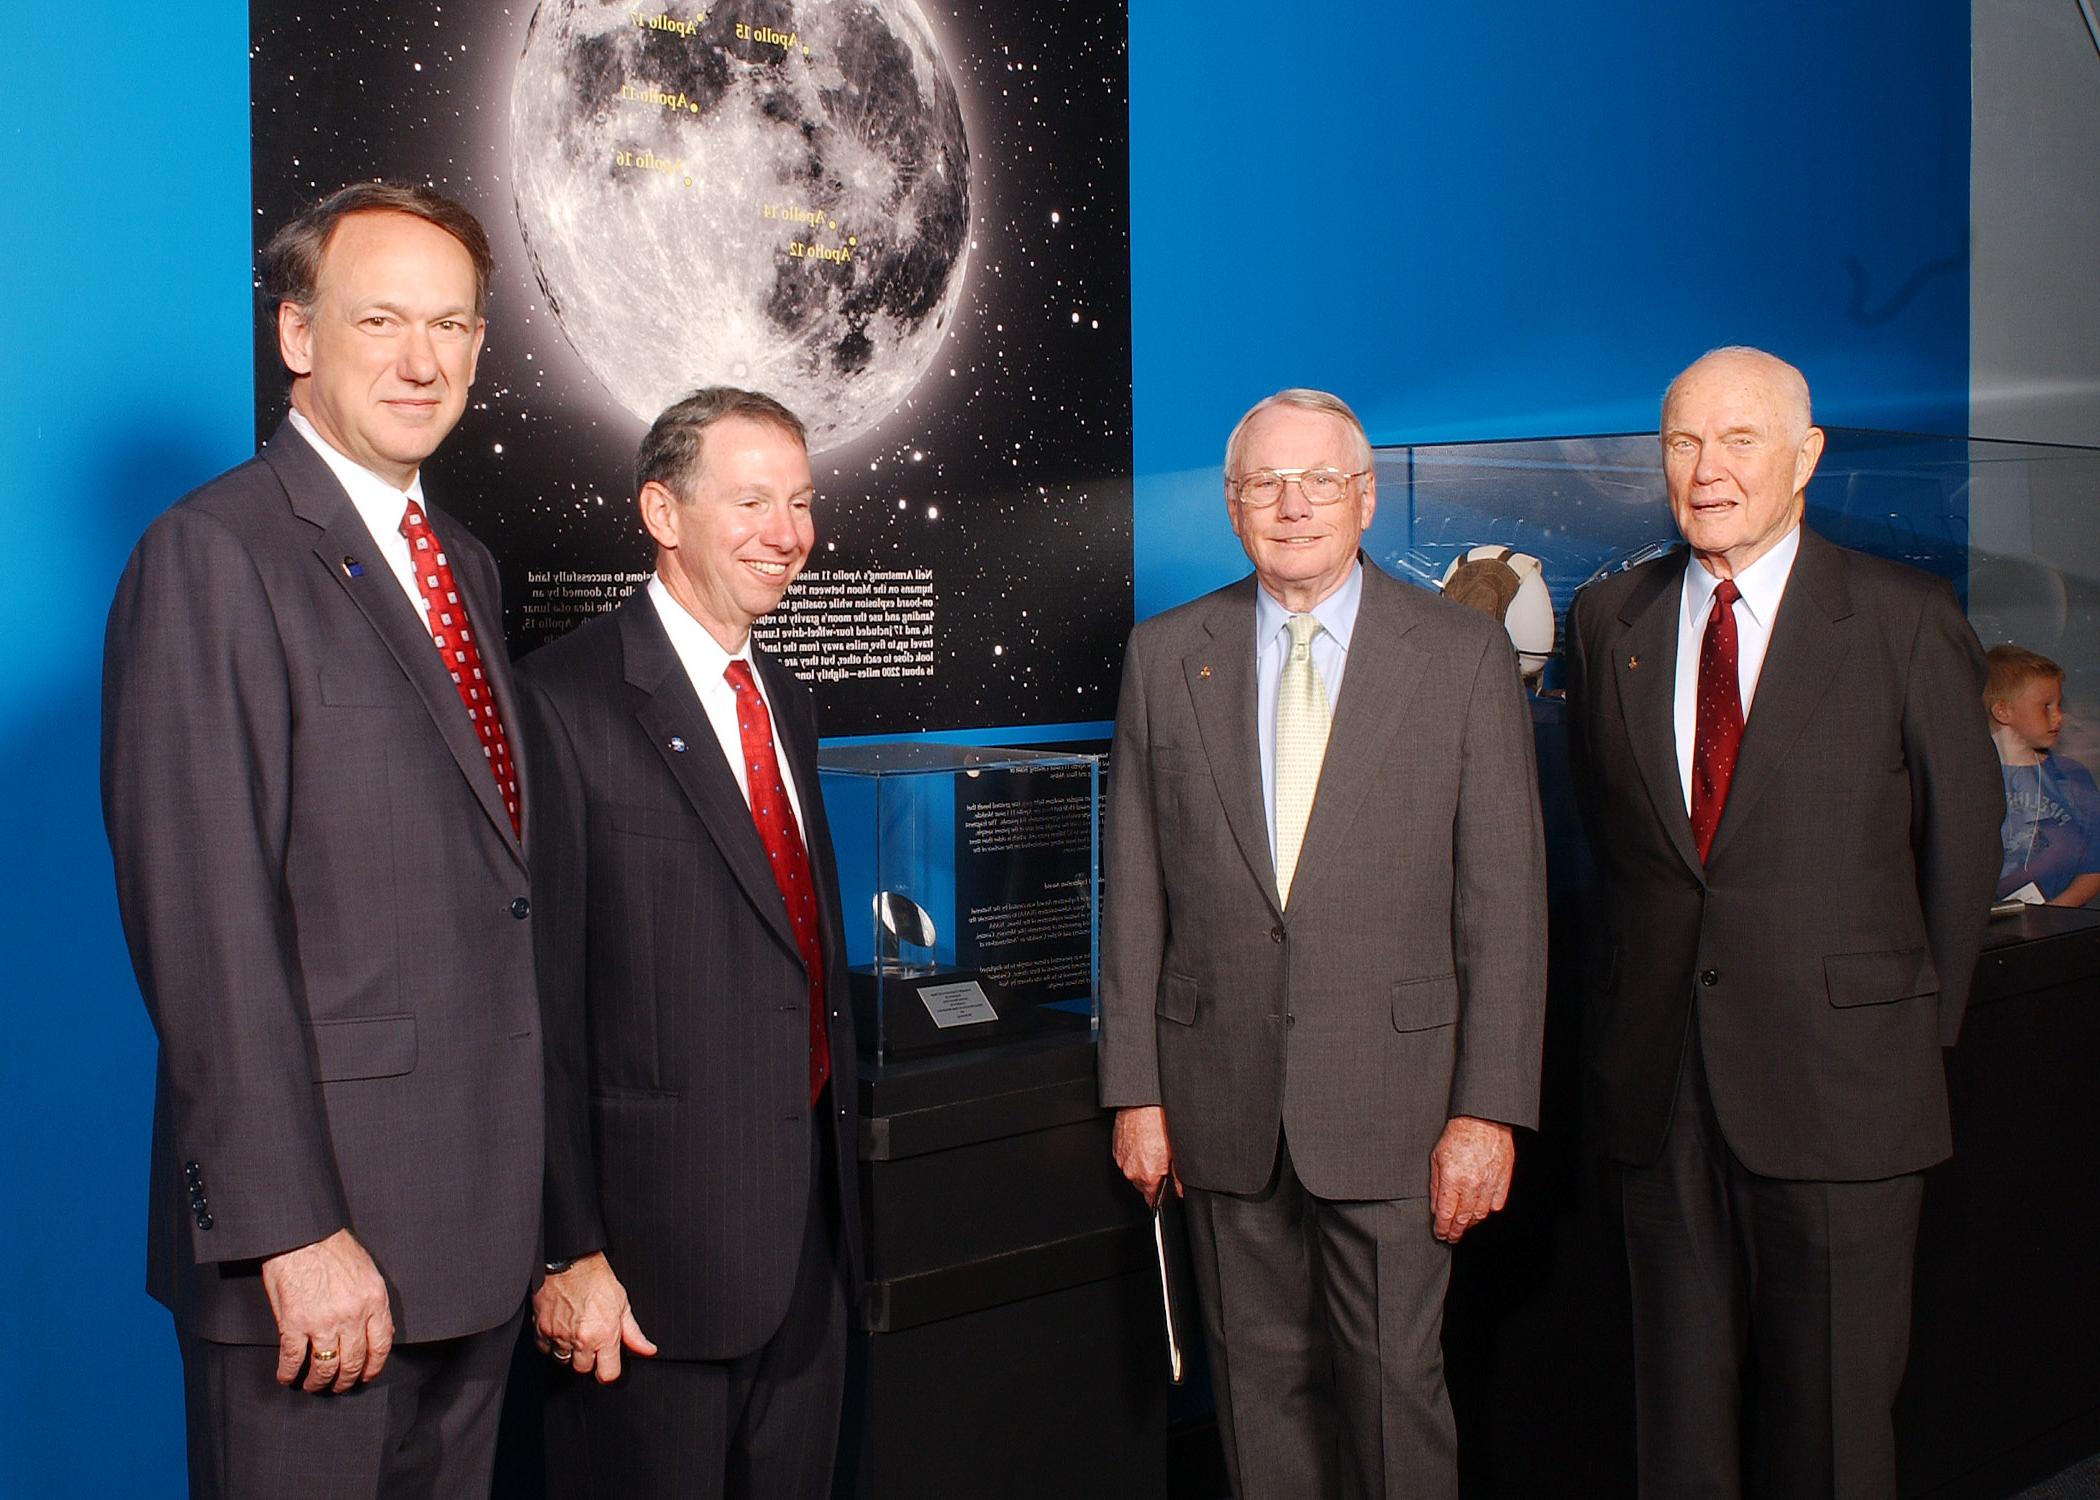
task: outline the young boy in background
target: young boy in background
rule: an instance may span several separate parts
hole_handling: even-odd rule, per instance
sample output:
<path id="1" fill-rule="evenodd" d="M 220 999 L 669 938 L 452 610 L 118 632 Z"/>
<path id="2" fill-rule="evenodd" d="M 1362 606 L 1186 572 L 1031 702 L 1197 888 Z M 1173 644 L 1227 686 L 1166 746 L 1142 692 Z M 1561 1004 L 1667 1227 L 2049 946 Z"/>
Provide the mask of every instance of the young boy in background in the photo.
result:
<path id="1" fill-rule="evenodd" d="M 2062 729 L 2063 668 L 2032 650 L 2009 644 L 1988 651 L 1989 673 L 1984 697 L 2004 781 L 2007 808 L 2001 831 L 2003 860 L 1997 894 L 2001 899 L 2031 882 L 2050 905 L 2081 906 L 2100 894 L 2100 789 L 2090 772 L 2076 761 L 2052 751 Z"/>

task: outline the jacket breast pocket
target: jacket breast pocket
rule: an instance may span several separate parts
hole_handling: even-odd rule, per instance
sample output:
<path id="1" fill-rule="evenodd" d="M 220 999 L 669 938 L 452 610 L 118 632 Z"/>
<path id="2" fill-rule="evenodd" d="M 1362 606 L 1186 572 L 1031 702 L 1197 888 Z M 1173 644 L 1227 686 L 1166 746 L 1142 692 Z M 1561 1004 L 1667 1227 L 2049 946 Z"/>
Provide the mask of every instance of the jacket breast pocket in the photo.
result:
<path id="1" fill-rule="evenodd" d="M 1394 1030 L 1401 1032 L 1420 1031 L 1455 1024 L 1458 1018 L 1459 994 L 1455 973 L 1410 980 L 1396 981 L 1393 988 L 1391 1014 Z"/>
<path id="2" fill-rule="evenodd" d="M 1884 1004 L 1939 992 L 1939 981 L 1927 948 L 1913 948 L 1828 955 L 1824 959 L 1827 993 L 1831 1006 L 1842 1008 Z"/>
<path id="3" fill-rule="evenodd" d="M 317 1082 L 334 1082 L 402 1076 L 413 1071 L 417 1058 L 416 1021 L 411 1013 L 317 1022 L 308 1027 L 314 1042 Z"/>
<path id="4" fill-rule="evenodd" d="M 1159 1017 L 1186 1026 L 1194 1024 L 1199 1004 L 1198 988 L 1195 980 L 1169 971 L 1164 976 L 1155 1011 Z"/>

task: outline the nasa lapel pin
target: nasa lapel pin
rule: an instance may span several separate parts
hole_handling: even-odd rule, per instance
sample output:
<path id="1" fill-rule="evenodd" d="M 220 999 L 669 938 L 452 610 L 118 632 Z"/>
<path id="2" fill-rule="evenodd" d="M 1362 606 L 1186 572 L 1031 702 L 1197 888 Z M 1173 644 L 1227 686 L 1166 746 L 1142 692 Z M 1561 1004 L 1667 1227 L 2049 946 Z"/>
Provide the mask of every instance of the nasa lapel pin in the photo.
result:
<path id="1" fill-rule="evenodd" d="M 673 736 L 668 742 L 668 747 L 675 752 L 682 753 L 687 749 L 687 742 L 680 736 Z"/>
<path id="2" fill-rule="evenodd" d="M 341 563 L 342 571 L 347 578 L 355 579 L 363 576 L 364 570 L 363 565 L 354 557 L 345 555 Z"/>

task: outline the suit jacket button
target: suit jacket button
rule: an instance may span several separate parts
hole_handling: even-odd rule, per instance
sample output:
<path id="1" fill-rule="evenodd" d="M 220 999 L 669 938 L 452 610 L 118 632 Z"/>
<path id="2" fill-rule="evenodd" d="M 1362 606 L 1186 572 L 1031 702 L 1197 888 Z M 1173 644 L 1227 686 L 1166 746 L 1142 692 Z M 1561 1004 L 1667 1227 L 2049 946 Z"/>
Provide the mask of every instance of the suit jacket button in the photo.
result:
<path id="1" fill-rule="evenodd" d="M 1718 985 L 1720 978 L 1718 970 L 1710 968 L 1701 972 L 1698 979 L 1702 986 L 1711 987 Z"/>
<path id="2" fill-rule="evenodd" d="M 513 900 L 509 909 L 512 916 L 517 919 L 523 920 L 530 916 L 531 906 L 529 900 L 525 897 L 521 896 Z"/>
<path id="3" fill-rule="evenodd" d="M 196 1217 L 196 1224 L 200 1231 L 208 1232 L 213 1228 L 214 1220 L 212 1215 L 208 1212 L 199 1212 Z"/>
<path id="4" fill-rule="evenodd" d="M 1285 940 L 1285 929 L 1279 925 L 1271 928 L 1270 935 L 1272 942 L 1280 944 Z"/>

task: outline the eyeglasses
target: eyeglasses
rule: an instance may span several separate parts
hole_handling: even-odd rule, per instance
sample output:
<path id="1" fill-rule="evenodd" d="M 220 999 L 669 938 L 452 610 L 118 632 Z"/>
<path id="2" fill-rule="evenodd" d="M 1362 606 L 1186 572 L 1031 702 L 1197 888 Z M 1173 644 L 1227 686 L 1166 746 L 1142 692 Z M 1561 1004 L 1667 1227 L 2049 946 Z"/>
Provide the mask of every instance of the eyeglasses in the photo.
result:
<path id="1" fill-rule="evenodd" d="M 1263 469 L 1250 472 L 1232 483 L 1239 504 L 1251 509 L 1263 509 L 1278 505 L 1288 484 L 1296 483 L 1308 502 L 1321 506 L 1339 503 L 1348 495 L 1352 482 L 1372 472 L 1369 468 L 1352 473 L 1324 466 L 1315 468 Z"/>

